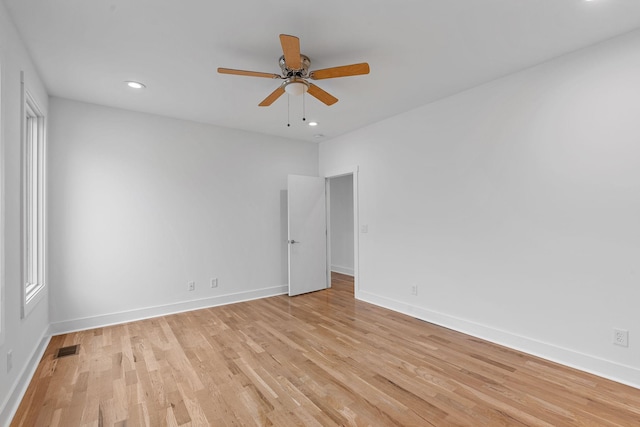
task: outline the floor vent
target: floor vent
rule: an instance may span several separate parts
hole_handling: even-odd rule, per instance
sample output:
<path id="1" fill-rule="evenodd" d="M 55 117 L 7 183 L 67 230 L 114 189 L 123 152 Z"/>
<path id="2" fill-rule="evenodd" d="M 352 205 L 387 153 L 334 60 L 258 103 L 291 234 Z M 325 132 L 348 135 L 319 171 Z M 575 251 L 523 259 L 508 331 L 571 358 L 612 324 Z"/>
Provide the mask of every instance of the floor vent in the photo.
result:
<path id="1" fill-rule="evenodd" d="M 73 345 L 71 346 L 59 348 L 56 354 L 55 358 L 60 358 L 64 357 L 78 354 L 79 349 L 79 345 Z"/>

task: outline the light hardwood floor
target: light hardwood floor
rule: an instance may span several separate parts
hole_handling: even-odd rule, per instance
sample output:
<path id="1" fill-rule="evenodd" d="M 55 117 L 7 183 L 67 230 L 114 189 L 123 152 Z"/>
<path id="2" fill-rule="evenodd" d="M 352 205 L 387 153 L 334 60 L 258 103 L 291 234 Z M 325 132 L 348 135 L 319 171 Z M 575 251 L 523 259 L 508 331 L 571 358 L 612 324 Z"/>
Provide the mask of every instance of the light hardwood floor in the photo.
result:
<path id="1" fill-rule="evenodd" d="M 640 391 L 353 299 L 353 283 L 348 276 L 335 275 L 332 289 L 291 298 L 282 296 L 190 312 L 53 337 L 11 426 L 255 426 L 333 426 L 337 425 L 378 426 L 640 426 Z M 57 348 L 80 343 L 79 355 L 53 359 Z"/>

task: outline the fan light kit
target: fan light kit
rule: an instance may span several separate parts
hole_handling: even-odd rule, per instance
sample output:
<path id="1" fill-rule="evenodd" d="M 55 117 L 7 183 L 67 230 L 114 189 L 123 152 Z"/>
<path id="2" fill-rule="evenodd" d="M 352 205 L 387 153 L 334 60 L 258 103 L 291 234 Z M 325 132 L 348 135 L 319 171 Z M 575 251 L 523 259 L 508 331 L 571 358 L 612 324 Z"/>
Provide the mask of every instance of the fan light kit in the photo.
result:
<path id="1" fill-rule="evenodd" d="M 283 54 L 279 59 L 281 74 L 258 72 L 224 68 L 218 68 L 218 73 L 255 77 L 259 77 L 284 80 L 281 85 L 277 88 L 260 103 L 261 107 L 269 106 L 286 92 L 289 95 L 299 96 L 307 93 L 314 97 L 328 106 L 335 104 L 339 100 L 308 80 L 316 80 L 361 75 L 368 74 L 370 70 L 368 63 L 360 63 L 317 70 L 309 72 L 310 60 L 307 56 L 300 53 L 300 45 L 299 38 L 291 35 L 281 34 L 280 38 Z M 303 121 L 306 120 L 303 111 Z"/>
<path id="2" fill-rule="evenodd" d="M 296 79 L 291 80 L 283 84 L 284 89 L 287 94 L 297 96 L 301 95 L 306 92 L 307 92 L 309 87 L 307 83 L 302 80 Z"/>

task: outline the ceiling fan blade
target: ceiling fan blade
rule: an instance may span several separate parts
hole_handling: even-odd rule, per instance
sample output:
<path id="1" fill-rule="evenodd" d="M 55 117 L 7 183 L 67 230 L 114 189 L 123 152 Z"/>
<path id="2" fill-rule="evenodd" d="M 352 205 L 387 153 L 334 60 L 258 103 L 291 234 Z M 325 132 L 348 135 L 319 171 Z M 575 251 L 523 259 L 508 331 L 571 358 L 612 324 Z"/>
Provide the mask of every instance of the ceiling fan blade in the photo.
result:
<path id="1" fill-rule="evenodd" d="M 355 64 L 342 66 L 329 68 L 313 71 L 309 75 L 310 78 L 315 80 L 332 78 L 343 77 L 367 74 L 370 72 L 369 63 L 359 63 Z"/>
<path id="2" fill-rule="evenodd" d="M 232 69 L 224 68 L 219 68 L 216 70 L 220 73 L 225 74 L 237 75 L 257 77 L 270 78 L 274 79 L 282 77 L 277 74 L 249 71 Z"/>
<path id="3" fill-rule="evenodd" d="M 308 93 L 316 98 L 328 106 L 335 104 L 339 100 L 327 92 L 317 86 L 313 84 L 309 83 Z"/>
<path id="4" fill-rule="evenodd" d="M 269 106 L 282 95 L 285 93 L 284 87 L 280 86 L 275 90 L 258 105 L 262 107 Z"/>
<path id="5" fill-rule="evenodd" d="M 294 36 L 284 34 L 280 34 L 280 39 L 282 47 L 286 65 L 289 69 L 294 70 L 298 70 L 301 68 L 300 45 L 299 38 Z"/>

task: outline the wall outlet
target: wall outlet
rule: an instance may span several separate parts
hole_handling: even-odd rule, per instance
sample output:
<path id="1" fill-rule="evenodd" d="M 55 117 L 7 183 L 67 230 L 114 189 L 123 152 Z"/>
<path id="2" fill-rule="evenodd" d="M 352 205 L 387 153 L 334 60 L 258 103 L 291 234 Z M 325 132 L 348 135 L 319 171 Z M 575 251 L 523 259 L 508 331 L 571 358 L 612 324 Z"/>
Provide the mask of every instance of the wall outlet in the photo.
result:
<path id="1" fill-rule="evenodd" d="M 217 288 L 218 286 L 218 279 L 216 278 L 212 278 L 210 282 L 211 284 L 211 288 Z"/>
<path id="2" fill-rule="evenodd" d="M 415 284 L 411 286 L 411 294 L 415 296 L 419 295 L 418 294 L 418 286 Z"/>
<path id="3" fill-rule="evenodd" d="M 194 291 L 195 289 L 195 283 L 194 281 L 190 281 L 189 283 L 188 281 L 188 291 Z"/>
<path id="4" fill-rule="evenodd" d="M 618 329 L 614 328 L 613 331 L 614 331 L 613 338 L 613 344 L 625 347 L 628 347 L 628 339 L 629 331 L 627 330 Z"/>
<path id="5" fill-rule="evenodd" d="M 12 370 L 13 364 L 13 354 L 12 350 L 9 350 L 6 355 L 7 369 L 7 373 L 8 373 Z"/>

